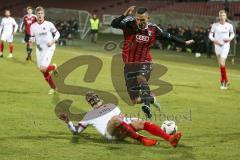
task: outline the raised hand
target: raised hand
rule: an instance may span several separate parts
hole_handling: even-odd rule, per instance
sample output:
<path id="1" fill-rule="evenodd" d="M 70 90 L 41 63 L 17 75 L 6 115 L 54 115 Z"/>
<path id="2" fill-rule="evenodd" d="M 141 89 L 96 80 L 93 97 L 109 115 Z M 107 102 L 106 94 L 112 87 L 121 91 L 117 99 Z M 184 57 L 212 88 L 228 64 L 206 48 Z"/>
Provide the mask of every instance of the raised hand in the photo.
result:
<path id="1" fill-rule="evenodd" d="M 123 14 L 124 16 L 128 16 L 128 15 L 132 14 L 132 13 L 134 10 L 136 6 L 132 6 L 128 8 Z"/>

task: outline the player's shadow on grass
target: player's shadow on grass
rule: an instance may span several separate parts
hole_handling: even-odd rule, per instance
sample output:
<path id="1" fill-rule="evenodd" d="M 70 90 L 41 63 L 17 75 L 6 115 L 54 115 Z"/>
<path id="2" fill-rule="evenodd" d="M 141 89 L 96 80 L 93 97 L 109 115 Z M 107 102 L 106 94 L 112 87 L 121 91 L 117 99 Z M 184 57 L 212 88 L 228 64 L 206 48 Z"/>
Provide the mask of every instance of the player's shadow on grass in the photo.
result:
<path id="1" fill-rule="evenodd" d="M 56 105 L 60 100 L 59 94 L 58 93 L 54 93 L 56 94 L 53 94 L 52 100 L 52 104 Z"/>
<path id="2" fill-rule="evenodd" d="M 29 63 L 26 61 L 22 61 L 15 58 L 10 58 L 12 59 L 5 59 L 6 61 L 16 63 L 14 64 L 18 64 L 25 65 Z"/>
<path id="3" fill-rule="evenodd" d="M 39 92 L 32 92 L 22 91 L 18 91 L 4 90 L 0 90 L 0 93 L 4 93 L 17 94 L 28 94 L 41 93 Z"/>
<path id="4" fill-rule="evenodd" d="M 73 135 L 72 140 L 71 138 L 71 143 L 75 143 L 75 144 L 79 143 L 79 140 L 83 140 L 87 142 L 85 143 L 91 143 L 91 142 L 95 143 L 104 144 L 129 144 L 127 145 L 131 144 L 133 144 L 128 141 L 124 140 L 117 140 L 111 141 L 107 139 L 104 137 L 102 137 L 97 134 L 90 134 L 86 133 L 82 133 L 78 135 Z"/>

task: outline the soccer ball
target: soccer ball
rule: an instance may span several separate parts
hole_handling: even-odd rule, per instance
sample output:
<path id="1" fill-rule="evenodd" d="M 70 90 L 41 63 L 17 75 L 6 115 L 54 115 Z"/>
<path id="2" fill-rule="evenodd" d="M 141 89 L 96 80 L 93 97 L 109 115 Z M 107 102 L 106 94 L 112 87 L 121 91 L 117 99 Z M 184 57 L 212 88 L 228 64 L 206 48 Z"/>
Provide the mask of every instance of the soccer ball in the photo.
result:
<path id="1" fill-rule="evenodd" d="M 196 53 L 195 56 L 196 58 L 200 58 L 201 56 L 201 54 L 200 53 Z"/>
<path id="2" fill-rule="evenodd" d="M 166 120 L 168 121 L 164 121 L 161 127 L 166 133 L 171 135 L 175 133 L 176 133 L 177 129 L 177 126 L 174 121 L 170 121 Z"/>

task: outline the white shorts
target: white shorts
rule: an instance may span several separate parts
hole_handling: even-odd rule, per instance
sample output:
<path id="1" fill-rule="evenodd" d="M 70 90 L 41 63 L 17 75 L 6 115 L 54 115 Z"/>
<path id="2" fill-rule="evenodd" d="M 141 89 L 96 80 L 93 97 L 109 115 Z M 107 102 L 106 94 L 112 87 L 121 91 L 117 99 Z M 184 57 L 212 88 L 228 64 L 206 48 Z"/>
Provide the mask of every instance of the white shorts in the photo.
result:
<path id="1" fill-rule="evenodd" d="M 226 44 L 222 46 L 215 45 L 215 51 L 216 55 L 226 59 L 228 56 L 230 48 L 230 45 Z"/>
<path id="2" fill-rule="evenodd" d="M 55 49 L 55 45 L 54 45 L 51 47 L 45 48 L 40 51 L 39 50 L 37 47 L 36 52 L 37 66 L 40 68 L 46 68 L 50 65 L 52 58 L 54 54 Z"/>
<path id="3" fill-rule="evenodd" d="M 11 33 L 2 33 L 1 37 L 1 41 L 8 42 L 9 43 L 13 42 L 13 34 Z"/>
<path id="4" fill-rule="evenodd" d="M 124 117 L 123 120 L 125 122 L 128 124 L 129 124 L 135 121 L 140 120 L 139 118 L 132 118 Z M 109 140 L 116 140 L 117 138 L 117 137 L 110 135 L 107 130 L 107 126 L 105 132 L 105 137 Z"/>

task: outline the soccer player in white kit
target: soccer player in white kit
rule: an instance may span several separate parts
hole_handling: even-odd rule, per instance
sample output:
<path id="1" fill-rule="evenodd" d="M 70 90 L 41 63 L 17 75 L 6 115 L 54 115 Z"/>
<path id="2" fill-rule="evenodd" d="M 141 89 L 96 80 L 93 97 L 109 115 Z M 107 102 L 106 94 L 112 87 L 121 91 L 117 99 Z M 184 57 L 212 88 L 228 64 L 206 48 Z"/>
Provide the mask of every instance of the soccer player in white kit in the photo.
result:
<path id="1" fill-rule="evenodd" d="M 167 134 L 166 132 L 161 129 L 161 127 L 149 121 L 145 121 L 138 118 L 133 118 L 125 117 L 125 115 L 121 113 L 119 107 L 113 104 L 104 104 L 98 95 L 93 92 L 89 91 L 86 95 L 86 101 L 92 106 L 92 110 L 88 112 L 80 122 L 78 122 L 78 125 L 74 126 L 72 122 L 71 122 L 66 114 L 61 114 L 60 119 L 66 122 L 68 127 L 73 134 L 78 134 L 85 130 L 87 127 L 92 125 L 102 136 L 109 140 L 116 140 L 116 139 L 120 140 L 129 137 L 140 142 L 142 144 L 146 146 L 153 146 L 157 144 L 157 139 L 150 139 L 138 133 L 138 131 L 144 130 L 153 135 L 157 137 L 160 137 L 170 143 L 172 147 L 176 147 L 181 137 L 181 132 L 177 132 L 172 135 Z"/>
<path id="2" fill-rule="evenodd" d="M 57 89 L 55 84 L 52 78 L 50 73 L 56 71 L 56 64 L 50 64 L 55 50 L 55 42 L 59 39 L 60 35 L 60 34 L 56 28 L 55 28 L 54 24 L 50 22 L 45 20 L 45 16 L 44 9 L 43 7 L 37 7 L 36 10 L 37 22 L 33 23 L 30 28 L 31 37 L 30 39 L 30 43 L 34 42 L 35 41 L 37 47 L 36 48 L 36 53 L 37 65 L 42 73 L 43 73 L 45 79 L 48 83 L 51 88 L 51 89 L 48 94 L 53 94 Z"/>
<path id="3" fill-rule="evenodd" d="M 14 36 L 16 33 L 18 28 L 18 24 L 16 23 L 15 19 L 11 17 L 11 12 L 9 10 L 5 10 L 5 16 L 2 20 L 0 26 L 0 33 L 1 37 L 0 48 L 0 57 L 3 57 L 4 43 L 5 42 L 9 43 L 8 44 L 9 49 L 9 53 L 8 58 L 12 58 L 13 57 L 12 52 L 13 54 L 13 43 Z"/>
<path id="4" fill-rule="evenodd" d="M 227 20 L 227 15 L 225 10 L 220 10 L 219 13 L 219 22 L 213 24 L 211 30 L 209 34 L 209 39 L 214 43 L 216 56 L 217 56 L 218 62 L 220 66 L 221 78 L 221 84 L 220 89 L 228 89 L 228 81 L 226 69 L 226 64 L 225 64 L 230 48 L 230 41 L 233 40 L 234 36 L 235 36 L 233 28 L 233 25 L 225 21 Z"/>

